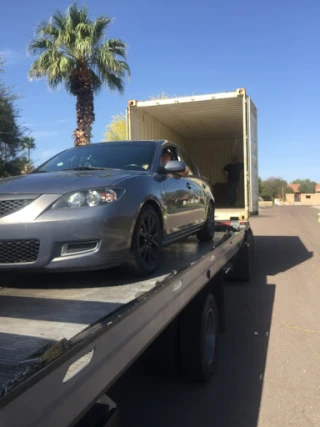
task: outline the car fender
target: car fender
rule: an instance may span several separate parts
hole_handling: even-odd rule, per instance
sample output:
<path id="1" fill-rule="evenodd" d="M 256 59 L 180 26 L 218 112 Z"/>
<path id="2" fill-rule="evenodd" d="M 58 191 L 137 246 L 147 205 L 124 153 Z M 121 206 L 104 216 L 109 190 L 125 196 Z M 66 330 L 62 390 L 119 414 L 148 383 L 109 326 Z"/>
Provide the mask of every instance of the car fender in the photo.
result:
<path id="1" fill-rule="evenodd" d="M 165 226 L 165 209 L 163 205 L 159 199 L 150 193 L 149 195 L 147 195 L 140 201 L 139 205 L 136 210 L 131 226 L 130 231 L 130 238 L 132 238 L 132 236 L 137 219 L 144 205 L 151 201 L 152 202 L 156 203 L 161 213 L 163 225 Z"/>

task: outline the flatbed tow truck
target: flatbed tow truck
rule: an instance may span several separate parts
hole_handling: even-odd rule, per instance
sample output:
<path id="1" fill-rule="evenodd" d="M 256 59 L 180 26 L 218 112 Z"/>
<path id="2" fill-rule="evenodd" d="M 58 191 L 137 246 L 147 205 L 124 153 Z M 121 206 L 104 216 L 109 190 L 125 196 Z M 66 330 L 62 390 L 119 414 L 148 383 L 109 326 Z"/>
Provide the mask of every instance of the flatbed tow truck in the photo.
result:
<path id="1" fill-rule="evenodd" d="M 213 375 L 216 352 L 217 334 L 224 328 L 224 280 L 226 275 L 241 280 L 249 279 L 252 265 L 252 234 L 249 228 L 236 231 L 230 229 L 216 233 L 215 241 L 203 244 L 192 237 L 164 249 L 162 260 L 163 266 L 158 275 L 149 279 L 135 282 L 118 270 L 69 276 L 63 275 L 19 277 L 10 280 L 10 285 L 0 289 L 0 427 L 105 426 L 116 426 L 116 406 L 106 395 L 107 390 L 150 344 L 175 320 L 178 324 L 180 337 L 175 344 L 179 346 L 182 371 L 186 379 L 206 381 Z"/>
<path id="2" fill-rule="evenodd" d="M 216 213 L 216 232 L 213 242 L 200 242 L 193 236 L 164 248 L 160 268 L 155 276 L 139 281 L 127 276 L 120 268 L 96 272 L 57 274 L 1 275 L 0 288 L 0 427 L 97 427 L 117 425 L 117 406 L 107 395 L 109 389 L 136 359 L 152 344 L 164 338 L 171 326 L 175 326 L 174 340 L 170 340 L 170 349 L 177 349 L 180 371 L 185 379 L 193 381 L 208 381 L 215 372 L 218 336 L 225 328 L 224 297 L 224 280 L 246 281 L 250 279 L 253 263 L 253 239 L 248 217 L 258 213 L 258 202 L 256 109 L 243 88 L 234 92 L 146 102 L 130 101 L 128 107 L 129 139 L 155 139 L 168 136 L 174 142 L 184 145 L 204 173 L 218 189 L 222 165 L 216 161 L 227 161 L 232 153 L 236 153 L 244 161 L 244 173 L 238 196 L 243 203 L 235 209 L 224 209 L 222 198 Z M 198 136 L 197 148 L 192 144 L 193 134 Z"/>

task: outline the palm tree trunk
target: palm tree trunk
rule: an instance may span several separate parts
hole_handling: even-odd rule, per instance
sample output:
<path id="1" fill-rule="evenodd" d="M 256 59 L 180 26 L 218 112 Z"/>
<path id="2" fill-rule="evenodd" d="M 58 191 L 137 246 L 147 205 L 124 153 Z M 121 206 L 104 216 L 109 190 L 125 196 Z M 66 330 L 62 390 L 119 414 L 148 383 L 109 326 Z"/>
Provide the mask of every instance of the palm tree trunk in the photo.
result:
<path id="1" fill-rule="evenodd" d="M 77 119 L 77 127 L 73 134 L 75 146 L 91 144 L 91 136 L 92 124 L 95 120 L 94 107 L 94 100 L 90 74 L 89 70 L 84 66 L 79 72 L 78 77 L 81 82 L 77 91 L 76 115 Z"/>

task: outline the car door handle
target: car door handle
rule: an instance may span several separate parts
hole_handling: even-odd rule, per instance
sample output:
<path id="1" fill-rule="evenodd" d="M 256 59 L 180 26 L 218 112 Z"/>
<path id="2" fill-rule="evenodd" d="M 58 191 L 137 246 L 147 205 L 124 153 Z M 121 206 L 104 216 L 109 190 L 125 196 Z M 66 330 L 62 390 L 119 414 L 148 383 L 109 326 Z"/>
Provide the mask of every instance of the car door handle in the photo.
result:
<path id="1" fill-rule="evenodd" d="M 189 182 L 185 185 L 187 185 L 187 188 L 191 190 L 192 187 L 190 183 Z"/>
<path id="2" fill-rule="evenodd" d="M 202 184 L 203 189 L 206 189 L 206 185 L 204 184 Z"/>

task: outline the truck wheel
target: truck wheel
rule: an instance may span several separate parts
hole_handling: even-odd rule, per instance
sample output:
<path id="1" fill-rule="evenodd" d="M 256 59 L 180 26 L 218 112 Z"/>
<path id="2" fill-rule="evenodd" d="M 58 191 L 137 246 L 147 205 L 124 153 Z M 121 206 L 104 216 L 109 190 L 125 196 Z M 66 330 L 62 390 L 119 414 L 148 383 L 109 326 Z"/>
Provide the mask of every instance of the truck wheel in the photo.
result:
<path id="1" fill-rule="evenodd" d="M 151 206 L 145 205 L 142 209 L 137 219 L 133 234 L 131 250 L 127 263 L 128 268 L 135 276 L 145 276 L 154 272 L 158 267 L 160 259 L 162 239 L 162 229 L 159 217 L 155 210 Z"/>
<path id="2" fill-rule="evenodd" d="M 249 281 L 251 278 L 253 270 L 254 258 L 254 242 L 252 230 L 248 229 L 246 233 L 244 241 L 238 253 L 235 257 L 233 264 L 233 270 L 226 274 L 226 281 Z"/>
<path id="3" fill-rule="evenodd" d="M 141 357 L 142 365 L 144 371 L 148 371 L 153 375 L 160 376 L 158 377 L 171 379 L 180 377 L 180 362 L 179 339 L 179 319 L 175 318 L 166 328 L 151 344 Z"/>
<path id="4" fill-rule="evenodd" d="M 208 209 L 206 222 L 203 228 L 197 232 L 197 236 L 200 242 L 201 241 L 209 241 L 213 239 L 215 231 L 214 209 L 213 203 L 210 202 Z"/>
<path id="5" fill-rule="evenodd" d="M 217 364 L 218 334 L 219 330 L 218 325 L 218 315 L 215 300 L 211 293 L 202 293 L 193 300 L 181 314 L 180 321 L 180 361 L 182 374 L 185 379 L 196 382 L 205 382 L 209 380 L 215 372 Z"/>

